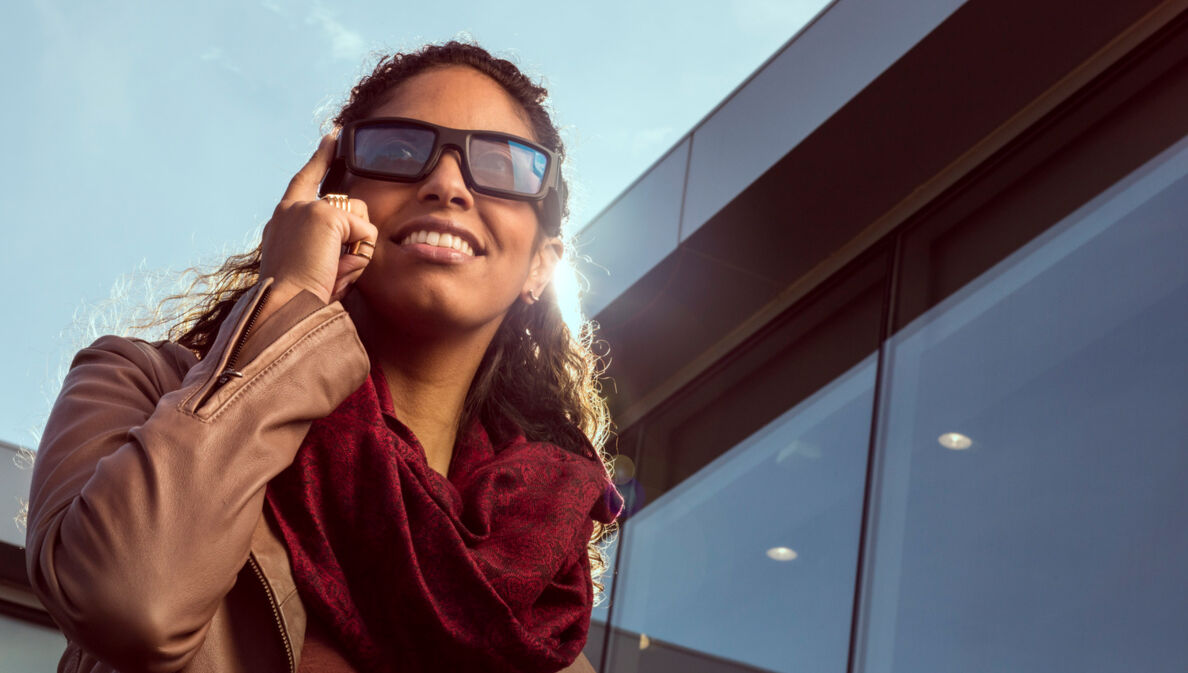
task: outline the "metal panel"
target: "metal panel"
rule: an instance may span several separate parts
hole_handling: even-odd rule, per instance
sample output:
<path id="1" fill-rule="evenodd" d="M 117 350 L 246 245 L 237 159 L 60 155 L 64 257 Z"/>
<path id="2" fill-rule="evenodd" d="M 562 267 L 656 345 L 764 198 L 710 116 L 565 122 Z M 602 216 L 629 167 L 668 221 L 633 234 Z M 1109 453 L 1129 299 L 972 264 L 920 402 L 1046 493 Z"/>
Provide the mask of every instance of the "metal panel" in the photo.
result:
<path id="1" fill-rule="evenodd" d="M 822 14 L 694 131 L 687 195 L 681 229 L 683 241 L 957 9 L 965 0 L 936 0 L 906 3 L 895 0 L 841 0 Z"/>
<path id="2" fill-rule="evenodd" d="M 686 138 L 657 163 L 578 235 L 577 254 L 581 259 L 578 269 L 589 281 L 590 287 L 584 302 L 586 315 L 595 315 L 677 248 L 679 240 L 680 208 L 690 141 Z"/>

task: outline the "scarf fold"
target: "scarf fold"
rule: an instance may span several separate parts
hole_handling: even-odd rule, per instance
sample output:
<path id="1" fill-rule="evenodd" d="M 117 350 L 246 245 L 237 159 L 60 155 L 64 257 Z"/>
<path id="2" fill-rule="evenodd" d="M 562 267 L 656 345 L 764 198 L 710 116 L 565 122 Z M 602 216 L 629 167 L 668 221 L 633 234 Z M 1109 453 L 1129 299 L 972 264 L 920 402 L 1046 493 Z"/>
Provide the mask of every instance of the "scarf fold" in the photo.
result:
<path id="1" fill-rule="evenodd" d="M 589 458 L 519 436 L 496 447 L 478 421 L 459 435 L 446 479 L 431 468 L 416 437 L 396 419 L 383 374 L 374 366 L 370 377 L 330 415 L 313 423 L 291 466 L 268 484 L 266 502 L 287 545 L 300 597 L 359 670 L 417 672 L 457 670 L 534 672 L 558 671 L 574 661 L 586 641 L 592 600 L 587 545 L 595 520 L 609 524 L 620 512 L 624 503 L 591 449 Z"/>

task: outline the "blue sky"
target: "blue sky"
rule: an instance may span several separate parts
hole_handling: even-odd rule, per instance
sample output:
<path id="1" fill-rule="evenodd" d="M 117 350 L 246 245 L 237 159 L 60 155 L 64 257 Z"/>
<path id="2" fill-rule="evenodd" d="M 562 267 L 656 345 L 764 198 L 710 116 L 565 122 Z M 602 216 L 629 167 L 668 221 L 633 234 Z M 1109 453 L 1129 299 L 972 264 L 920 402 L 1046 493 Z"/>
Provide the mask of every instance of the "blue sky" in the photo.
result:
<path id="1" fill-rule="evenodd" d="M 0 246 L 1 306 L 7 318 L 0 361 L 0 439 L 32 447 L 73 351 L 128 317 L 129 307 L 148 299 L 144 281 L 250 248 L 292 174 L 312 152 L 328 112 L 372 62 L 369 55 L 467 35 L 547 84 L 570 151 L 567 173 L 576 190 L 571 227 L 580 228 L 819 11 L 824 0 L 757 0 L 555 3 L 502 2 L 332 3 L 311 0 L 201 3 L 63 2 L 27 0 L 8 5 L 0 37 L 5 98 L 0 115 L 7 133 L 2 197 L 5 244 Z M 105 303 L 114 293 L 128 296 L 113 322 Z"/>

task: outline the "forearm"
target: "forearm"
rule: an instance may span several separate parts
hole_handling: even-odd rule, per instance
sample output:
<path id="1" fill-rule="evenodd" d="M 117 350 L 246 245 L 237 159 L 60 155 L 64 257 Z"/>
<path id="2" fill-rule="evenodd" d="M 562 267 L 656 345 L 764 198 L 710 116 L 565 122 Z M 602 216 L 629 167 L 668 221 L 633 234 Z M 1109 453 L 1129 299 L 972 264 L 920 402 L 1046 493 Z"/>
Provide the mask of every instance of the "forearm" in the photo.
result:
<path id="1" fill-rule="evenodd" d="M 253 289 L 226 321 L 210 354 L 175 382 L 153 357 L 149 346 L 109 337 L 78 354 L 44 433 L 32 485 L 27 555 L 31 582 L 67 636 L 109 659 L 136 655 L 146 670 L 175 668 L 199 646 L 221 597 L 229 591 L 246 558 L 253 529 L 259 519 L 265 484 L 289 464 L 311 421 L 327 414 L 366 377 L 368 361 L 350 322 L 338 305 L 321 308 L 285 327 L 274 341 L 240 343 L 242 352 L 256 355 L 237 368 L 242 376 L 222 377 L 229 353 L 242 338 L 259 293 Z"/>

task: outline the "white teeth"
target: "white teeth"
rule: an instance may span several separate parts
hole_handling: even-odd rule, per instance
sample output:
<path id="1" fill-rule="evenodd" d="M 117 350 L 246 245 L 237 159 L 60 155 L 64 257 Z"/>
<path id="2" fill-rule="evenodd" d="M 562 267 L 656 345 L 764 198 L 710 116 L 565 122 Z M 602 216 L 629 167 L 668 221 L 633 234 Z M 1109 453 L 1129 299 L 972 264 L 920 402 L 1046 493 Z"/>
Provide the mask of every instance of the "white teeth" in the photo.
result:
<path id="1" fill-rule="evenodd" d="M 468 256 L 475 256 L 472 246 L 460 236 L 433 231 L 426 231 L 422 230 L 408 234 L 400 242 L 400 246 L 423 243 L 437 247 L 447 248 L 456 250 Z"/>

